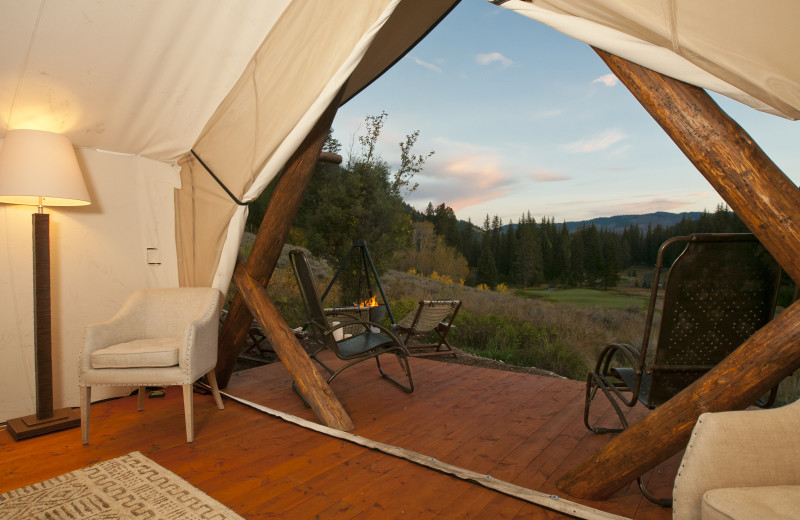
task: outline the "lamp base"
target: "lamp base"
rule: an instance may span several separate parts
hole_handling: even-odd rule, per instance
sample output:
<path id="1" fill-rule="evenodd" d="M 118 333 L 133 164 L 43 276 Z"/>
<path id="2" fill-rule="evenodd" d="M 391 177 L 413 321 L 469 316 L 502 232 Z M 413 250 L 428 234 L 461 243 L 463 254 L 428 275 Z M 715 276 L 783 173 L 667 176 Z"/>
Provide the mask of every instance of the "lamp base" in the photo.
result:
<path id="1" fill-rule="evenodd" d="M 7 430 L 13 439 L 17 441 L 65 429 L 76 427 L 80 425 L 80 412 L 71 408 L 62 408 L 54 411 L 51 417 L 43 419 L 38 419 L 36 414 L 8 420 L 7 425 Z"/>

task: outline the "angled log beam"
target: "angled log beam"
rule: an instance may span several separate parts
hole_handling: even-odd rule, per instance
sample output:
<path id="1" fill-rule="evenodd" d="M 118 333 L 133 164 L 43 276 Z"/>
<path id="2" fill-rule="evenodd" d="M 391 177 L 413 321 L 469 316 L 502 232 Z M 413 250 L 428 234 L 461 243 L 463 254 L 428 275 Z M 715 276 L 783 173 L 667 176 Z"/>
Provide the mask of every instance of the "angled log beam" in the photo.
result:
<path id="1" fill-rule="evenodd" d="M 662 75 L 601 50 L 594 49 L 732 209 L 758 238 L 794 281 L 800 285 L 800 192 L 796 186 L 737 123 L 725 113 L 703 89 Z"/>
<path id="2" fill-rule="evenodd" d="M 300 206 L 304 194 L 320 156 L 322 147 L 339 105 L 344 91 L 344 86 L 329 107 L 324 113 L 295 153 L 289 160 L 284 171 L 278 181 L 255 239 L 246 267 L 247 273 L 262 286 L 266 286 L 274 270 L 292 223 Z M 243 299 L 241 293 L 237 293 L 230 305 L 227 317 L 220 332 L 216 372 L 219 388 L 225 388 L 229 382 L 237 357 L 244 347 L 251 321 L 253 317 Z"/>
<path id="3" fill-rule="evenodd" d="M 781 380 L 800 368 L 800 301 L 785 310 L 775 319 L 748 339 L 745 343 L 699 380 L 659 407 L 645 419 L 635 424 L 614 438 L 604 447 L 559 479 L 556 487 L 574 497 L 601 501 L 624 487 L 636 478 L 685 448 L 695 423 L 701 413 L 743 409 L 751 405 Z"/>
<path id="4" fill-rule="evenodd" d="M 289 372 L 297 387 L 319 419 L 328 426 L 343 431 L 348 431 L 354 429 L 354 424 L 324 379 L 315 368 L 311 359 L 300 344 L 268 296 L 265 288 L 248 274 L 245 263 L 239 262 L 234 272 L 234 281 L 249 309 L 262 325 L 266 336 L 274 350 Z"/>
<path id="5" fill-rule="evenodd" d="M 220 334 L 216 373 L 221 389 L 228 385 L 236 360 L 244 345 L 254 313 L 270 341 L 298 387 L 320 420 L 331 427 L 346 431 L 355 426 L 325 381 L 319 376 L 309 358 L 267 296 L 265 288 L 277 264 L 284 243 L 320 156 L 321 150 L 338 107 L 345 87 L 344 86 L 314 126 L 304 141 L 290 159 L 276 186 L 255 239 L 248 261 L 244 264 L 237 264 L 234 277 L 238 290 L 231 304 Z"/>
<path id="6" fill-rule="evenodd" d="M 796 282 L 800 280 L 800 195 L 796 187 L 776 166 L 738 124 L 728 117 L 702 89 L 669 78 L 597 49 L 600 56 L 761 241 Z M 744 409 L 781 380 L 800 367 L 800 301 L 784 311 L 768 325 L 757 332 L 716 367 L 643 420 L 622 433 L 557 482 L 558 488 L 575 497 L 590 499 L 604 499 L 684 448 L 697 419 L 702 412 Z"/>

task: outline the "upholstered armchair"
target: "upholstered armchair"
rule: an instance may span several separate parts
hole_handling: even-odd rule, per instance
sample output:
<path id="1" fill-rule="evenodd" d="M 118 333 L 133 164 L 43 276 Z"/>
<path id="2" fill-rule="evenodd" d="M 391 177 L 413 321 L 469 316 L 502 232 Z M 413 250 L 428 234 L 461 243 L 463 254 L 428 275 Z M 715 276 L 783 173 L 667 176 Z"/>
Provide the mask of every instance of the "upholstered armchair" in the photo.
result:
<path id="1" fill-rule="evenodd" d="M 800 508 L 800 442 L 797 437 L 800 430 L 800 401 L 775 409 L 735 411 L 702 414 L 696 423 L 676 478 L 673 493 L 673 516 L 674 520 L 759 519 L 797 518 Z"/>
<path id="2" fill-rule="evenodd" d="M 91 386 L 139 386 L 138 405 L 142 411 L 145 387 L 179 385 L 183 387 L 184 406 L 187 441 L 194 441 L 193 410 L 193 382 L 206 375 L 218 408 L 224 408 L 214 374 L 217 357 L 218 332 L 221 292 L 213 288 L 173 288 L 142 290 L 131 295 L 117 314 L 108 321 L 88 326 L 79 362 L 79 383 L 80 389 L 82 442 L 89 443 Z"/>

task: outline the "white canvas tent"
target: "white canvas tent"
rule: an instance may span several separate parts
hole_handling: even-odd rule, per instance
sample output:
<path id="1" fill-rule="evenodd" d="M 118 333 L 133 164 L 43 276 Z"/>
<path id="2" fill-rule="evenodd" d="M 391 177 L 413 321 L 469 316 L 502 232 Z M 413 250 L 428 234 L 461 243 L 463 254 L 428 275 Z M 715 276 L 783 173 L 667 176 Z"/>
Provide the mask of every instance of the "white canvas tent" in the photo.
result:
<path id="1" fill-rule="evenodd" d="M 247 211 L 232 200 L 192 155 L 192 149 L 239 200 L 252 201 L 279 171 L 344 84 L 347 100 L 394 62 L 453 6 L 454 0 L 272 0 L 176 0 L 100 1 L 6 1 L 0 4 L 0 139 L 9 129 L 32 128 L 66 134 L 74 144 L 94 204 L 84 208 L 51 210 L 54 381 L 55 407 L 78 405 L 76 360 L 85 324 L 109 318 L 131 292 L 139 288 L 184 285 L 213 285 L 223 290 L 228 287 Z M 698 4 L 688 1 L 563 1 L 529 2 L 514 0 L 500 3 L 586 42 L 663 73 L 719 92 L 790 119 L 800 116 L 800 71 L 792 62 L 799 46 L 792 25 L 800 10 L 794 2 L 745 3 L 716 0 Z M 0 420 L 28 414 L 34 410 L 33 340 L 30 208 L 0 205 L 0 295 L 4 312 L 0 316 Z"/>

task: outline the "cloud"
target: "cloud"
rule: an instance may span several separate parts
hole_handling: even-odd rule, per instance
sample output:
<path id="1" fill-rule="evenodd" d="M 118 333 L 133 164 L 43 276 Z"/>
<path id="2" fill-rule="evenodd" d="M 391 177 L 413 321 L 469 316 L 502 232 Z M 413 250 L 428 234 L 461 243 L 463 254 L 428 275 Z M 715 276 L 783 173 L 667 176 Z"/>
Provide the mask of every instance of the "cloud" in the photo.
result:
<path id="1" fill-rule="evenodd" d="M 610 73 L 599 77 L 593 80 L 592 83 L 601 83 L 608 87 L 612 87 L 618 84 L 619 82 L 618 78 L 614 74 Z"/>
<path id="2" fill-rule="evenodd" d="M 442 72 L 441 68 L 433 64 L 426 62 L 415 57 L 411 58 L 419 65 L 437 73 L 442 73 Z"/>
<path id="3" fill-rule="evenodd" d="M 546 119 L 559 116 L 563 113 L 563 109 L 551 109 L 547 110 L 541 110 L 533 113 L 531 117 L 533 120 L 537 120 Z"/>
<path id="4" fill-rule="evenodd" d="M 603 150 L 626 138 L 624 134 L 614 129 L 610 129 L 603 132 L 594 138 L 581 140 L 566 144 L 563 148 L 565 151 L 573 153 L 588 153 Z"/>
<path id="5" fill-rule="evenodd" d="M 424 182 L 420 182 L 419 188 L 409 196 L 409 202 L 424 207 L 429 202 L 436 204 L 444 202 L 457 212 L 465 208 L 501 198 L 512 193 L 512 186 L 519 181 L 506 171 L 501 154 L 491 147 L 436 138 L 437 155 L 426 166 L 420 176 L 425 178 Z"/>
<path id="6" fill-rule="evenodd" d="M 505 68 L 513 64 L 512 60 L 507 58 L 501 54 L 496 52 L 492 52 L 494 53 L 478 54 L 475 58 L 477 63 L 481 65 L 489 65 L 495 62 L 499 62 L 501 67 L 501 68 Z"/>
<path id="7" fill-rule="evenodd" d="M 562 173 L 545 170 L 537 170 L 530 174 L 528 177 L 536 182 L 555 182 L 567 180 L 570 180 L 572 177 Z"/>

